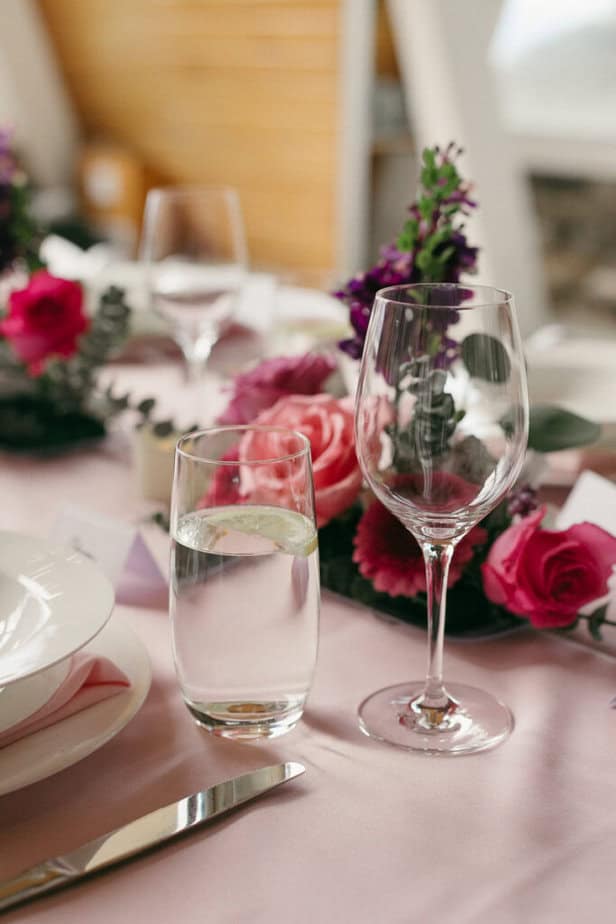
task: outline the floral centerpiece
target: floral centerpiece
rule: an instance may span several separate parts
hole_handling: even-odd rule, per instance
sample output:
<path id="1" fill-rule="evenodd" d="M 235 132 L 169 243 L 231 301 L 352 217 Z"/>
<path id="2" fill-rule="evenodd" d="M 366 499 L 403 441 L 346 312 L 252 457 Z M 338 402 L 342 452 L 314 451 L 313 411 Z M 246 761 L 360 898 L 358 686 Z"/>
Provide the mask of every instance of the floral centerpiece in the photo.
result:
<path id="1" fill-rule="evenodd" d="M 112 389 L 99 387 L 98 372 L 127 337 L 130 312 L 121 290 L 111 287 L 101 297 L 95 312 L 90 316 L 86 313 L 83 287 L 75 281 L 55 277 L 48 273 L 38 254 L 43 233 L 31 215 L 29 181 L 12 147 L 10 133 L 0 130 L 0 448 L 22 451 L 63 449 L 78 442 L 104 436 L 110 418 L 130 407 L 130 395 L 114 395 Z M 150 414 L 155 402 L 147 399 L 134 408 L 145 418 Z"/>
<path id="2" fill-rule="evenodd" d="M 304 356 L 268 359 L 235 379 L 229 403 L 218 422 L 233 424 L 250 423 L 294 428 L 308 436 L 312 447 L 322 586 L 418 626 L 426 624 L 426 588 L 423 556 L 416 541 L 398 520 L 364 488 L 354 449 L 353 397 L 329 394 L 328 387 L 337 364 L 334 356 L 318 352 Z M 522 481 L 507 500 L 491 513 L 457 545 L 450 572 L 448 602 L 448 632 L 468 636 L 503 630 L 528 620 L 537 628 L 560 628 L 575 625 L 583 608 L 606 596 L 612 568 L 616 561 L 616 538 L 593 524 L 581 523 L 561 532 L 543 528 L 546 510 L 538 504 L 536 492 Z M 479 250 L 467 241 L 464 219 L 477 205 L 456 166 L 459 152 L 452 144 L 446 150 L 429 149 L 424 152 L 419 195 L 397 240 L 384 247 L 375 266 L 349 280 L 335 295 L 348 306 L 352 334 L 338 345 L 355 362 L 360 358 L 376 291 L 387 286 L 419 282 L 458 282 L 476 270 Z M 529 446 L 534 452 L 549 452 L 593 442 L 600 432 L 595 424 L 554 406 L 532 407 Z M 465 348 L 444 330 L 435 345 L 444 368 Z M 591 631 L 598 635 L 607 607 L 601 603 L 587 618 Z"/>

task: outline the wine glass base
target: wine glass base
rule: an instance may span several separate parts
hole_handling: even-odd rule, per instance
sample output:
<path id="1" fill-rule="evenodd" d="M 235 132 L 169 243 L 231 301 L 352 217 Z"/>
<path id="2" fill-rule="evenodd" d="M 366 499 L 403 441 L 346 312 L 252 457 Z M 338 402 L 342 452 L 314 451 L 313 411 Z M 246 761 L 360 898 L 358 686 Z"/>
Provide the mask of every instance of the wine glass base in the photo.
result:
<path id="1" fill-rule="evenodd" d="M 447 685 L 447 693 L 450 698 L 447 710 L 438 725 L 431 726 L 426 719 L 425 710 L 413 709 L 412 705 L 424 691 L 425 681 L 418 681 L 391 686 L 375 692 L 361 703 L 358 710 L 360 729 L 368 736 L 396 747 L 428 755 L 458 756 L 490 749 L 504 741 L 512 731 L 514 723 L 513 717 L 507 706 L 486 692 L 466 684 L 452 683 Z"/>

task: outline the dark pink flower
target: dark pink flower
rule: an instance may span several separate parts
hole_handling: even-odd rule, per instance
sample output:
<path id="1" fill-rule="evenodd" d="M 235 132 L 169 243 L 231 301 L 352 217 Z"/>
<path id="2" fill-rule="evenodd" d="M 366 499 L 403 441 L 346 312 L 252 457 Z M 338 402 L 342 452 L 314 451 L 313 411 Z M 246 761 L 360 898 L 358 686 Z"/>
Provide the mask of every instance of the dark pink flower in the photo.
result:
<path id="1" fill-rule="evenodd" d="M 320 393 L 326 380 L 335 369 L 335 361 L 332 356 L 316 353 L 301 356 L 279 357 L 265 360 L 248 372 L 240 374 L 235 378 L 233 394 L 227 407 L 218 419 L 219 423 L 233 425 L 249 424 L 264 410 L 273 406 L 280 397 L 290 394 L 310 395 Z"/>
<path id="2" fill-rule="evenodd" d="M 537 628 L 553 628 L 567 626 L 574 621 L 582 607 L 608 593 L 607 583 L 616 560 L 616 538 L 597 526 L 586 522 L 574 525 L 563 531 L 541 530 L 540 525 L 545 515 L 545 508 L 541 508 L 513 525 L 499 536 L 492 546 L 482 569 L 484 590 L 488 599 L 527 619 Z"/>
<path id="3" fill-rule="evenodd" d="M 240 470 L 239 465 L 227 464 L 221 464 L 216 469 L 206 493 L 197 503 L 197 508 L 232 505 L 243 502 L 240 487 Z M 221 463 L 231 463 L 239 461 L 239 446 L 234 446 L 221 457 Z"/>
<path id="4" fill-rule="evenodd" d="M 353 556 L 361 574 L 372 582 L 375 589 L 393 596 L 415 596 L 418 592 L 426 592 L 426 581 L 423 555 L 419 544 L 402 524 L 380 501 L 375 500 L 361 517 L 353 542 L 355 549 Z M 473 558 L 475 546 L 483 544 L 487 539 L 487 531 L 478 525 L 458 543 L 455 549 L 450 569 L 448 585 L 453 586 L 461 577 L 465 567 Z"/>
<path id="5" fill-rule="evenodd" d="M 88 328 L 89 322 L 83 311 L 83 297 L 82 288 L 78 283 L 54 277 L 44 270 L 39 270 L 32 275 L 25 289 L 12 291 L 9 297 L 9 313 L 0 323 L 0 332 L 10 343 L 15 354 L 26 364 L 31 375 L 39 375 L 43 370 L 45 360 L 52 356 L 70 357 L 76 352 L 78 338 Z"/>

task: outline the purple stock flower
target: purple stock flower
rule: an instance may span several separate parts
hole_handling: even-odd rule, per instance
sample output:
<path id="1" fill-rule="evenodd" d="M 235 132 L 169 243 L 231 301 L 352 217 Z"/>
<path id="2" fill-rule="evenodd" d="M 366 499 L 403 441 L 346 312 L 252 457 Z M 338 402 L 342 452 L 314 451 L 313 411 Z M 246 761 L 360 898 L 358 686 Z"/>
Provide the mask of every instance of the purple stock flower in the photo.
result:
<path id="1" fill-rule="evenodd" d="M 220 424 L 239 425 L 250 423 L 264 410 L 274 405 L 280 397 L 291 394 L 300 395 L 311 395 L 321 393 L 326 380 L 332 373 L 336 366 L 335 359 L 330 355 L 315 353 L 310 353 L 301 356 L 277 357 L 265 360 L 249 371 L 236 376 L 233 387 L 233 393 L 229 403 L 218 419 Z"/>
<path id="2" fill-rule="evenodd" d="M 515 488 L 509 495 L 507 507 L 507 512 L 511 518 L 516 517 L 523 518 L 538 509 L 539 505 L 537 491 L 527 484 L 523 484 Z"/>
<path id="3" fill-rule="evenodd" d="M 377 291 L 388 286 L 428 282 L 459 283 L 462 273 L 472 273 L 476 268 L 478 248 L 468 244 L 462 223 L 455 224 L 457 217 L 468 215 L 477 204 L 469 195 L 470 186 L 459 175 L 453 162 L 461 151 L 452 143 L 444 151 L 436 147 L 424 152 L 424 164 L 421 174 L 421 196 L 409 208 L 410 217 L 398 242 L 385 245 L 381 250 L 378 262 L 371 269 L 350 279 L 335 295 L 348 306 L 353 335 L 339 344 L 340 348 L 354 359 L 361 357 L 371 311 Z M 444 337 L 449 325 L 458 321 L 458 313 L 443 311 L 441 320 L 434 324 L 434 330 Z M 452 347 L 455 341 L 444 340 L 440 353 L 444 364 L 458 353 Z"/>
<path id="4" fill-rule="evenodd" d="M 376 292 L 383 288 L 418 281 L 412 265 L 412 254 L 400 251 L 394 243 L 383 246 L 378 264 L 369 270 L 350 279 L 344 288 L 335 293 L 336 297 L 345 302 L 349 307 L 350 312 L 349 316 L 354 336 L 339 343 L 340 348 L 353 358 L 360 358 L 362 352 L 371 312 Z"/>

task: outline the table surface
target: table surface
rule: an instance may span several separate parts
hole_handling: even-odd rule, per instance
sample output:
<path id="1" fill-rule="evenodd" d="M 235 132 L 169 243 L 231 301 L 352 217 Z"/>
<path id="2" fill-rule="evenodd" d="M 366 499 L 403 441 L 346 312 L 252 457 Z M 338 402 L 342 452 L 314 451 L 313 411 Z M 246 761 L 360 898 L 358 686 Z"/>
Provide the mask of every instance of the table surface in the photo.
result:
<path id="1" fill-rule="evenodd" d="M 367 610 L 324 593 L 318 667 L 305 717 L 294 731 L 275 741 L 246 744 L 214 738 L 195 726 L 180 697 L 173 670 L 165 597 L 117 604 L 112 619 L 130 624 L 147 647 L 154 667 L 151 692 L 139 713 L 122 732 L 90 757 L 52 777 L 0 799 L 0 872 L 3 879 L 46 857 L 60 854 L 141 814 L 242 771 L 285 760 L 300 760 L 307 768 L 303 777 L 180 841 L 71 888 L 8 912 L 5 921 L 76 922 L 303 922 L 328 921 L 478 924 L 612 920 L 616 886 L 612 877 L 616 855 L 616 711 L 608 706 L 616 691 L 616 660 L 565 638 L 524 630 L 498 639 L 446 645 L 446 677 L 489 689 L 510 704 L 517 724 L 511 738 L 495 751 L 461 758 L 426 758 L 380 745 L 359 733 L 356 706 L 366 694 L 391 683 L 424 675 L 425 635 L 417 629 L 388 621 Z M 148 508 L 138 496 L 125 434 L 119 433 L 97 447 L 49 459 L 0 457 L 1 527 L 45 536 L 67 502 L 137 524 Z M 125 370 L 126 378 L 144 389 L 177 381 L 177 368 Z"/>

